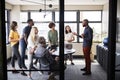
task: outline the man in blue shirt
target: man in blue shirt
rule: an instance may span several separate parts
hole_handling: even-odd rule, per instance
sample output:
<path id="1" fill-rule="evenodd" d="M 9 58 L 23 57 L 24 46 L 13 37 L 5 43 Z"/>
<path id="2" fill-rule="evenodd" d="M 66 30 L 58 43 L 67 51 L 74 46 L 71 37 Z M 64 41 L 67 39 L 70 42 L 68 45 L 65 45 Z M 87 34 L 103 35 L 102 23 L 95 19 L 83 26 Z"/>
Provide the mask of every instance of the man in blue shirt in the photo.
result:
<path id="1" fill-rule="evenodd" d="M 27 67 L 25 65 L 25 54 L 27 46 L 27 39 L 30 33 L 31 29 L 34 24 L 33 20 L 32 19 L 28 19 L 27 23 L 29 24 L 23 29 L 22 37 L 20 41 L 21 51 L 21 58 L 22 62 L 21 60 L 22 64 L 21 62 L 23 68 L 27 69 Z"/>
<path id="2" fill-rule="evenodd" d="M 79 36 L 81 38 L 83 38 L 83 50 L 85 61 L 85 68 L 81 69 L 81 71 L 85 71 L 86 72 L 82 74 L 85 75 L 90 75 L 91 73 L 91 63 L 90 54 L 92 43 L 93 36 L 93 32 L 92 28 L 90 28 L 88 24 L 90 22 L 86 19 L 84 19 L 82 23 L 83 27 L 85 27 L 84 32 L 83 34 L 79 35 L 78 35 L 75 33 L 72 34 Z"/>

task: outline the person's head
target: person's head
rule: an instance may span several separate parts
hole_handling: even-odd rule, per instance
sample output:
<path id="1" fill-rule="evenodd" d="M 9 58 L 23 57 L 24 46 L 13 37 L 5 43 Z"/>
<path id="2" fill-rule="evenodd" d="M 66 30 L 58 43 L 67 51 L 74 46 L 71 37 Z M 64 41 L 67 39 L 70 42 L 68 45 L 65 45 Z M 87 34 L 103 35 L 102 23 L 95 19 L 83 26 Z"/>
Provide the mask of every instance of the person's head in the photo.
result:
<path id="1" fill-rule="evenodd" d="M 12 21 L 11 28 L 11 30 L 16 31 L 18 26 L 17 27 L 17 22 L 16 21 Z"/>
<path id="2" fill-rule="evenodd" d="M 46 42 L 45 38 L 41 36 L 40 38 L 39 36 L 39 42 L 44 48 L 46 46 Z"/>
<path id="3" fill-rule="evenodd" d="M 37 27 L 35 27 L 33 26 L 30 32 L 30 35 L 29 35 L 32 39 L 33 42 L 37 41 L 36 40 L 36 35 L 38 34 L 38 30 Z"/>
<path id="4" fill-rule="evenodd" d="M 72 32 L 70 26 L 68 24 L 65 28 L 65 33 L 68 34 L 66 33 L 71 33 Z"/>
<path id="5" fill-rule="evenodd" d="M 27 22 L 30 27 L 31 27 L 35 24 L 34 23 L 32 19 L 28 19 Z"/>
<path id="6" fill-rule="evenodd" d="M 38 28 L 34 26 L 33 26 L 31 30 L 31 34 L 38 34 Z"/>
<path id="7" fill-rule="evenodd" d="M 88 19 L 84 19 L 82 22 L 83 27 L 89 26 L 88 25 L 89 22 Z"/>
<path id="8" fill-rule="evenodd" d="M 53 30 L 55 29 L 55 23 L 51 22 L 50 24 L 49 22 L 49 28 Z"/>

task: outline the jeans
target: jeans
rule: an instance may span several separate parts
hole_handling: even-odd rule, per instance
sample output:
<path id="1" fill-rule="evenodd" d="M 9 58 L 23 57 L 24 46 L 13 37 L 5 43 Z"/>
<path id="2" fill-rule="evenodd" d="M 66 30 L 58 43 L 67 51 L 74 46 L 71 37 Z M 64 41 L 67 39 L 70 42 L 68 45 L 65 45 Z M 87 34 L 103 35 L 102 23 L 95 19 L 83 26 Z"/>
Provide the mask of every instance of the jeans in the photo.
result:
<path id="1" fill-rule="evenodd" d="M 21 51 L 21 62 L 22 66 L 25 66 L 25 54 L 27 46 L 26 42 L 23 40 L 21 40 L 20 43 L 21 49 L 20 47 Z"/>
<path id="2" fill-rule="evenodd" d="M 20 54 L 18 49 L 19 47 L 19 43 L 18 43 L 12 46 L 12 54 L 11 63 L 12 67 L 15 67 L 15 58 L 19 59 L 18 60 L 18 62 L 19 68 L 23 68 L 21 66 L 21 59 Z"/>

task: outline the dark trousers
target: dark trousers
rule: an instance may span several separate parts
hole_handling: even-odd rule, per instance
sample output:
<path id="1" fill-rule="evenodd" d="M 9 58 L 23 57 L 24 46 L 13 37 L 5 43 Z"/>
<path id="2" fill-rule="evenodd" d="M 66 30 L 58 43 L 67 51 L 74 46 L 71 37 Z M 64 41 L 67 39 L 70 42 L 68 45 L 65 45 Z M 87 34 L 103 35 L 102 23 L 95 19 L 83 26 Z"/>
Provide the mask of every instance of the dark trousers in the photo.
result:
<path id="1" fill-rule="evenodd" d="M 22 66 L 25 66 L 25 54 L 27 46 L 26 42 L 23 40 L 20 41 L 21 51 L 21 62 Z"/>
<path id="2" fill-rule="evenodd" d="M 19 43 L 18 43 L 13 46 L 12 47 L 12 56 L 11 61 L 12 67 L 15 67 L 15 58 L 19 59 L 18 60 L 18 62 L 19 68 L 23 68 L 21 66 L 21 59 L 20 54 L 18 49 L 19 47 Z"/>
<path id="3" fill-rule="evenodd" d="M 83 51 L 85 60 L 85 67 L 87 72 L 91 72 L 91 62 L 90 55 L 91 47 L 87 46 L 88 47 L 83 47 Z"/>

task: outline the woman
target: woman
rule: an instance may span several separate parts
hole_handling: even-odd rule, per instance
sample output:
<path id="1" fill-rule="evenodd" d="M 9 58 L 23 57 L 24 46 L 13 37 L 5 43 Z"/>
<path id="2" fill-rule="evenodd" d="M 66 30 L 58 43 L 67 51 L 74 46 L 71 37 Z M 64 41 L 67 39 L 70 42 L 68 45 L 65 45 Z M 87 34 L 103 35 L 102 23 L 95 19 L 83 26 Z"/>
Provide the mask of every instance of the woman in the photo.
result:
<path id="1" fill-rule="evenodd" d="M 76 40 L 75 39 L 73 34 L 72 33 L 71 29 L 69 25 L 68 24 L 65 28 L 65 44 L 69 44 L 72 45 L 72 41 Z M 73 61 L 73 57 L 72 54 L 67 54 L 65 57 L 65 65 L 67 65 L 67 60 L 68 58 L 71 62 L 71 65 L 74 65 Z"/>
<path id="2" fill-rule="evenodd" d="M 27 47 L 28 51 L 28 58 L 29 64 L 28 69 L 31 70 L 31 68 L 32 68 L 36 69 L 33 67 L 33 58 L 32 60 L 34 51 L 36 49 L 38 42 L 39 36 L 38 35 L 38 31 L 37 27 L 32 27 L 30 34 L 28 38 L 28 43 Z M 31 76 L 31 72 L 30 70 L 28 77 L 31 79 L 32 79 Z"/>
<path id="3" fill-rule="evenodd" d="M 50 24 L 49 22 L 49 28 L 52 30 L 49 30 L 48 35 L 48 39 L 51 50 L 53 49 L 57 49 L 56 48 L 58 45 L 58 33 L 56 29 L 55 31 L 55 25 L 52 21 Z"/>
<path id="4" fill-rule="evenodd" d="M 12 21 L 11 28 L 9 36 L 9 41 L 11 45 L 12 49 L 12 53 L 11 64 L 13 69 L 12 73 L 18 73 L 20 72 L 16 71 L 15 66 L 15 58 L 19 59 L 18 60 L 18 64 L 20 69 L 22 70 L 21 61 L 21 59 L 19 51 L 19 41 L 20 37 L 17 31 L 18 25 L 17 27 L 17 22 L 16 21 Z M 26 76 L 28 75 L 24 73 L 24 71 L 21 72 L 22 75 Z"/>

